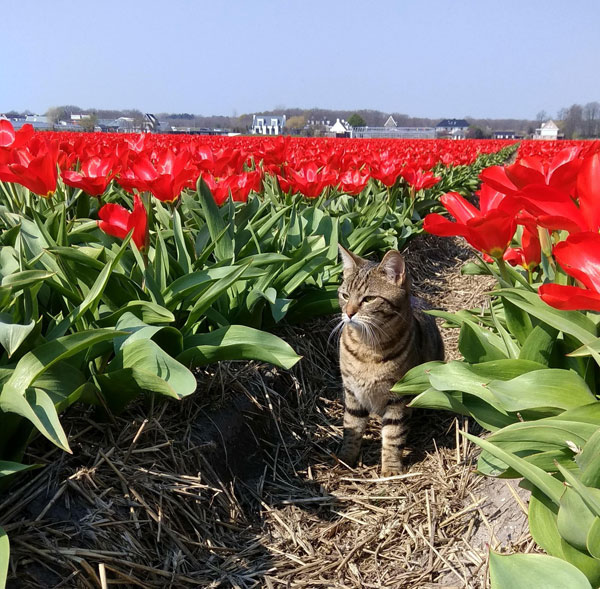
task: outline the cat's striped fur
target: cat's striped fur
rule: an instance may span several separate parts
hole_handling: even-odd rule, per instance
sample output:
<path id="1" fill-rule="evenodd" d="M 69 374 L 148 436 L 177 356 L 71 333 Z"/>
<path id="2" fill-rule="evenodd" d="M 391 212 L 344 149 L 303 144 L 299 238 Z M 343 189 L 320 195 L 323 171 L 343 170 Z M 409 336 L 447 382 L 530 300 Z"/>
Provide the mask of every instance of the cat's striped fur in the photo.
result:
<path id="1" fill-rule="evenodd" d="M 365 260 L 340 247 L 340 251 L 344 266 L 343 281 L 339 289 L 339 300 L 342 311 L 342 332 L 340 340 L 340 363 L 345 395 L 344 436 L 339 458 L 346 464 L 353 465 L 358 457 L 363 434 L 370 414 L 380 415 L 382 419 L 382 476 L 389 476 L 401 473 L 403 452 L 406 441 L 408 411 L 404 399 L 389 392 L 391 388 L 411 367 L 430 360 L 443 360 L 444 354 L 443 343 L 433 317 L 423 313 L 418 302 L 410 294 L 410 283 L 403 256 L 396 250 L 388 251 L 380 264 Z"/>

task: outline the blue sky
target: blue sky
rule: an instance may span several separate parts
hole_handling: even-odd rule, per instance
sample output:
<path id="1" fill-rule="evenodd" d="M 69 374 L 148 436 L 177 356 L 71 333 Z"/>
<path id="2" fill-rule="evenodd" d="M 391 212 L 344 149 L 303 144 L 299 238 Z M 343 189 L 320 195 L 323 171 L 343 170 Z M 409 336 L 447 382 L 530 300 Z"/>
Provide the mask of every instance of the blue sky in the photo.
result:
<path id="1" fill-rule="evenodd" d="M 363 2 L 352 0 L 212 0 L 118 0 L 88 1 L 2 0 L 2 13 L 6 20 L 0 38 L 0 112 L 11 109 L 43 112 L 52 105 L 74 104 L 86 108 L 138 108 L 146 112 L 185 112 L 230 115 L 282 107 L 368 108 L 417 116 L 448 117 L 534 118 L 541 109 L 554 116 L 559 108 L 600 99 L 599 59 L 600 55 L 600 3 L 595 0 L 567 1 L 545 0 L 460 0 L 374 0 Z"/>

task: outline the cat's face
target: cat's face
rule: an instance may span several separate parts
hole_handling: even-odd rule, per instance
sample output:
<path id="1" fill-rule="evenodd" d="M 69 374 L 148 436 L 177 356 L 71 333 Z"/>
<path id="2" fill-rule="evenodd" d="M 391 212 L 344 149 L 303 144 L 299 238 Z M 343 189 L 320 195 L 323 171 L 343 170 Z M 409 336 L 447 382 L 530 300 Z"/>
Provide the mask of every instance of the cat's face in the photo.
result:
<path id="1" fill-rule="evenodd" d="M 382 333 L 402 318 L 409 299 L 409 283 L 403 257 L 397 250 L 388 251 L 380 264 L 368 261 L 340 247 L 340 252 L 344 266 L 343 281 L 338 290 L 339 302 L 342 312 L 342 320 L 344 324 L 364 332 Z"/>

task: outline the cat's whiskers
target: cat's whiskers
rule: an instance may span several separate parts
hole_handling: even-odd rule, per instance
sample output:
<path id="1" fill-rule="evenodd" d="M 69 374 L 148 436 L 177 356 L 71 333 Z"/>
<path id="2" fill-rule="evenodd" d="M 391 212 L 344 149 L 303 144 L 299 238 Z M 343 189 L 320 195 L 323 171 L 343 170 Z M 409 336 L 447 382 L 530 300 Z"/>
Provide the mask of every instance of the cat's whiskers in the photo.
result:
<path id="1" fill-rule="evenodd" d="M 327 346 L 329 346 L 331 341 L 335 336 L 336 340 L 336 347 L 339 343 L 340 337 L 345 324 L 344 320 L 340 319 L 338 323 L 334 327 L 331 332 L 327 340 Z"/>
<path id="2" fill-rule="evenodd" d="M 355 325 L 359 326 L 366 337 L 367 343 L 371 348 L 377 348 L 381 346 L 382 339 L 377 332 L 379 331 L 384 337 L 387 335 L 381 326 L 380 326 L 370 318 L 365 316 L 358 316 L 355 321 Z"/>

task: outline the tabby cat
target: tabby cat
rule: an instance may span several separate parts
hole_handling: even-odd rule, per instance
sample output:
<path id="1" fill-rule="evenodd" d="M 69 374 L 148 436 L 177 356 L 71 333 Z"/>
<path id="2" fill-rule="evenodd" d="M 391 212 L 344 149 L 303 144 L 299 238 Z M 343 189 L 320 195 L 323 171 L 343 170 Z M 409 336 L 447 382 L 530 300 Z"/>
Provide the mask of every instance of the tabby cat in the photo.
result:
<path id="1" fill-rule="evenodd" d="M 443 343 L 434 319 L 419 308 L 419 301 L 410 296 L 410 281 L 403 256 L 396 250 L 387 251 L 380 264 L 363 259 L 339 246 L 343 264 L 343 281 L 339 289 L 339 300 L 342 311 L 342 332 L 340 340 L 340 365 L 344 388 L 345 403 L 343 443 L 339 455 L 340 460 L 351 466 L 355 464 L 359 454 L 363 434 L 370 414 L 376 414 L 382 417 L 382 476 L 390 476 L 401 473 L 404 446 L 406 441 L 408 409 L 403 398 L 390 393 L 391 387 L 411 368 L 423 362 L 444 359 Z"/>

